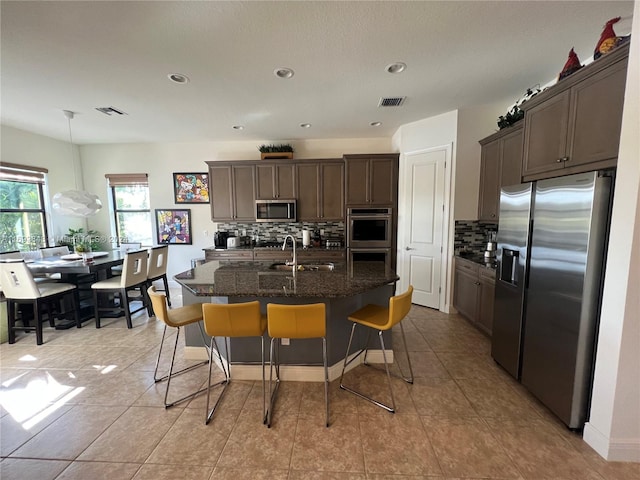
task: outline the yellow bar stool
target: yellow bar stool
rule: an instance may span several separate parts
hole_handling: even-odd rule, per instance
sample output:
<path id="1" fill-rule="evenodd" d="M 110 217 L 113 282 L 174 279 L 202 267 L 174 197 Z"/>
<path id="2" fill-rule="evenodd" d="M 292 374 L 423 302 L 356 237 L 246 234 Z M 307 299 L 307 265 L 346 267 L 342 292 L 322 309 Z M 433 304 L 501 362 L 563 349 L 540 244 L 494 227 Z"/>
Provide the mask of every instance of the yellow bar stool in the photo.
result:
<path id="1" fill-rule="evenodd" d="M 389 307 L 370 304 L 351 314 L 348 318 L 353 324 L 340 380 L 340 388 L 368 401 L 394 414 L 396 409 L 391 381 L 391 377 L 386 355 L 383 337 L 383 332 L 390 330 L 394 325 L 399 325 L 409 368 L 410 376 L 406 378 L 400 370 L 403 380 L 413 385 L 413 373 L 407 348 L 404 330 L 401 322 L 410 311 L 413 288 L 411 284 L 406 292 L 389 298 Z M 383 359 L 387 376 L 392 406 L 385 404 L 344 385 L 343 378 L 346 367 L 364 352 L 364 364 L 368 365 L 366 360 L 371 330 L 377 331 L 383 355 Z M 361 349 L 352 359 L 348 360 L 355 331 L 357 324 L 369 328 L 365 349 Z"/>
<path id="2" fill-rule="evenodd" d="M 296 305 L 282 305 L 269 303 L 267 307 L 267 314 L 268 332 L 271 339 L 270 347 L 269 406 L 266 422 L 269 428 L 271 424 L 272 414 L 280 381 L 279 360 L 277 353 L 274 348 L 276 340 L 285 338 L 296 339 L 322 338 L 323 344 L 323 360 L 325 379 L 326 426 L 329 427 L 328 367 L 327 361 L 326 326 L 326 308 L 324 303 Z M 276 374 L 275 387 L 272 392 L 274 365 Z"/>
<path id="3" fill-rule="evenodd" d="M 205 332 L 211 337 L 209 373 L 207 391 L 207 414 L 205 423 L 208 424 L 213 416 L 231 380 L 229 338 L 236 337 L 260 337 L 261 343 L 262 384 L 263 402 L 263 422 L 265 418 L 265 373 L 264 334 L 267 327 L 267 317 L 260 312 L 260 303 L 256 301 L 232 304 L 219 304 L 205 303 L 202 308 Z M 211 378 L 214 348 L 226 379 L 212 385 Z M 224 384 L 223 389 L 214 406 L 209 411 L 211 387 Z M 222 358 L 220 348 L 215 337 L 225 337 L 226 362 Z"/>
<path id="4" fill-rule="evenodd" d="M 182 373 L 186 372 L 203 365 L 207 364 L 210 360 L 200 362 L 180 370 L 174 372 L 174 365 L 176 352 L 180 335 L 180 329 L 187 325 L 199 323 L 203 321 L 202 304 L 200 303 L 169 309 L 167 307 L 166 295 L 157 292 L 155 286 L 151 286 L 146 290 L 151 302 L 155 316 L 165 324 L 156 362 L 154 374 L 154 378 L 155 384 L 167 379 L 164 401 L 165 408 L 171 407 L 186 400 L 190 399 L 200 393 L 204 393 L 205 389 L 201 389 L 174 401 L 168 402 L 169 391 L 172 378 Z M 169 372 L 167 375 L 160 377 L 158 373 L 166 332 L 168 327 L 177 329 Z M 201 333 L 205 346 L 206 342 L 201 328 Z"/>

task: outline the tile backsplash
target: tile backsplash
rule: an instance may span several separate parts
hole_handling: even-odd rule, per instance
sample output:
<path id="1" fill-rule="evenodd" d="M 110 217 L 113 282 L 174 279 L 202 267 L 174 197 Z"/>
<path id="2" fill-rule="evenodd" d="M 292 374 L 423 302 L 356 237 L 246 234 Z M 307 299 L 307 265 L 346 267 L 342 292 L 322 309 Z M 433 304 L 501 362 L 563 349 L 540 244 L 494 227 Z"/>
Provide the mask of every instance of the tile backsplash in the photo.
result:
<path id="1" fill-rule="evenodd" d="M 471 251 L 479 254 L 484 252 L 488 238 L 489 232 L 497 231 L 497 225 L 490 223 L 486 223 L 474 220 L 455 220 L 455 227 L 454 248 L 456 253 L 463 251 Z"/>
<path id="2" fill-rule="evenodd" d="M 324 237 L 338 237 L 344 241 L 345 229 L 344 222 L 296 222 L 292 223 L 276 222 L 272 223 L 267 222 L 263 223 L 218 223 L 218 231 L 227 232 L 239 236 L 245 234 L 254 240 L 258 241 L 273 240 L 282 241 L 286 235 L 290 234 L 302 241 L 302 230 L 308 230 L 312 231 L 319 230 L 324 230 Z"/>

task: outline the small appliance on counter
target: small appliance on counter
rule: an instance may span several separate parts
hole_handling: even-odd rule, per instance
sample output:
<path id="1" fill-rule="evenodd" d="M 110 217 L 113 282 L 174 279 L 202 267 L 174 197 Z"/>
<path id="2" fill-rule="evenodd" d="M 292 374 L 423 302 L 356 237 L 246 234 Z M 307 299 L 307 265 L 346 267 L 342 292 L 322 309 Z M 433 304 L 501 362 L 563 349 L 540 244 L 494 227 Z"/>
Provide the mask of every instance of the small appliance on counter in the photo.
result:
<path id="1" fill-rule="evenodd" d="M 228 237 L 227 239 L 226 248 L 230 249 L 233 248 L 238 248 L 240 245 L 240 238 L 242 237 L 238 237 L 232 236 L 234 237 Z"/>
<path id="2" fill-rule="evenodd" d="M 302 241 L 303 247 L 309 247 L 311 244 L 311 232 L 308 230 L 303 230 L 302 233 Z"/>
<path id="3" fill-rule="evenodd" d="M 229 236 L 229 232 L 215 232 L 214 235 L 214 244 L 215 248 L 227 248 L 227 240 Z"/>
<path id="4" fill-rule="evenodd" d="M 326 248 L 339 248 L 343 246 L 343 242 L 341 238 L 337 237 L 328 237 L 325 242 L 325 243 Z"/>
<path id="5" fill-rule="evenodd" d="M 491 259 L 495 258 L 497 246 L 496 237 L 498 232 L 492 231 L 488 233 L 488 239 L 485 250 L 484 255 L 485 259 Z"/>

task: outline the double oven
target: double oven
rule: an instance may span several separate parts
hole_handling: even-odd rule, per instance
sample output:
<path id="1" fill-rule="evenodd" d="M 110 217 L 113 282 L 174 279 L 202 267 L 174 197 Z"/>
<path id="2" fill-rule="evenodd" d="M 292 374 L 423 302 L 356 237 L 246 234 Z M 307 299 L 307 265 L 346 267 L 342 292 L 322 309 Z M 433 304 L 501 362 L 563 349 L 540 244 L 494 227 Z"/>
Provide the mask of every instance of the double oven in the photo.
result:
<path id="1" fill-rule="evenodd" d="M 393 257 L 393 237 L 394 233 L 393 216 L 393 208 L 352 207 L 347 209 L 347 251 L 348 259 L 351 264 L 366 261 L 384 262 L 385 267 L 392 267 Z"/>

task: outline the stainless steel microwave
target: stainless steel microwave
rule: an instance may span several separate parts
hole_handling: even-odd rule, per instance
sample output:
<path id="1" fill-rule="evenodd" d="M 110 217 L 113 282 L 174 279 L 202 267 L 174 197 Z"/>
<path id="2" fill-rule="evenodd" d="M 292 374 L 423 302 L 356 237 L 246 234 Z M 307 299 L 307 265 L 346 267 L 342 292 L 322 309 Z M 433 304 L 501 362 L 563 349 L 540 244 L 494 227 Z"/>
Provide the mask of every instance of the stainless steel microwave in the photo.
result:
<path id="1" fill-rule="evenodd" d="M 296 199 L 278 199 L 276 200 L 256 200 L 256 222 L 295 222 L 297 218 L 296 207 Z"/>

